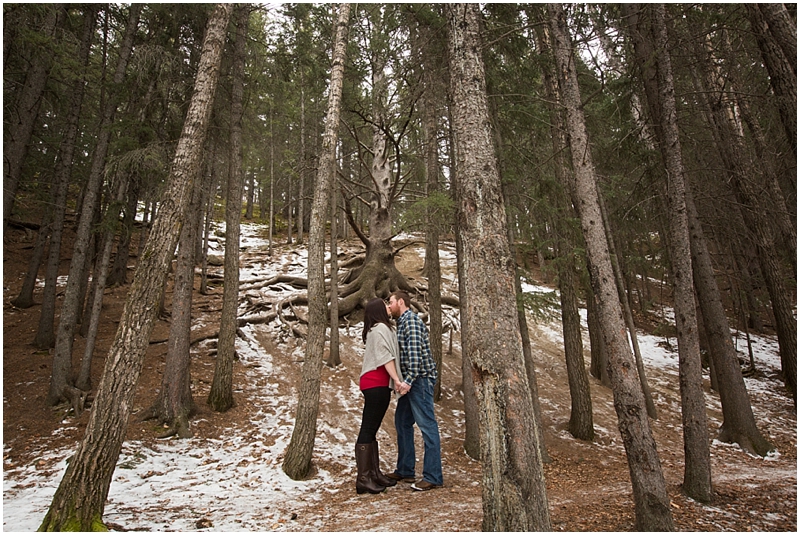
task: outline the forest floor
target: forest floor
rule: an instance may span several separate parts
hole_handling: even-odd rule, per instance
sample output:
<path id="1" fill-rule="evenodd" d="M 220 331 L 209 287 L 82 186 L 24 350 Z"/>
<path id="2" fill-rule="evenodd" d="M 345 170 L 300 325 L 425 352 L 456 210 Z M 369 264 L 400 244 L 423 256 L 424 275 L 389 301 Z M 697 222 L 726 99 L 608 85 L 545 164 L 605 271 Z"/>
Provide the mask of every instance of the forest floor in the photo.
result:
<path id="1" fill-rule="evenodd" d="M 222 414 L 211 411 L 205 401 L 214 374 L 214 344 L 204 343 L 193 346 L 192 381 L 198 413 L 192 421 L 193 438 L 185 441 L 156 439 L 162 429 L 153 422 L 141 422 L 135 415 L 148 407 L 160 387 L 166 346 L 169 319 L 158 321 L 145 361 L 123 452 L 112 483 L 104 520 L 115 531 L 480 531 L 482 515 L 480 464 L 464 454 L 460 345 L 456 334 L 451 353 L 445 338 L 443 393 L 437 412 L 442 438 L 445 487 L 421 494 L 402 483 L 379 495 L 355 495 L 353 444 L 358 428 L 362 400 L 356 386 L 361 360 L 360 326 L 342 327 L 342 365 L 334 369 L 323 367 L 318 436 L 314 454 L 314 472 L 306 482 L 290 482 L 279 469 L 291 431 L 305 345 L 275 324 L 244 329 L 234 370 L 235 407 Z M 660 417 L 651 423 L 667 483 L 675 526 L 679 531 L 797 531 L 797 414 L 773 367 L 766 365 L 747 383 L 759 427 L 778 450 L 766 459 L 749 455 L 736 446 L 714 441 L 711 446 L 714 498 L 710 504 L 701 504 L 682 495 L 683 450 L 676 354 L 662 347 L 668 366 L 646 359 L 648 376 Z M 40 306 L 19 310 L 8 302 L 18 294 L 34 236 L 12 228 L 4 236 L 3 299 L 3 531 L 31 531 L 39 527 L 66 464 L 88 421 L 88 411 L 76 418 L 66 406 L 46 407 L 52 354 L 32 347 Z M 634 509 L 626 459 L 618 433 L 611 391 L 590 378 L 596 439 L 592 443 L 576 440 L 566 431 L 570 400 L 558 323 L 530 325 L 549 461 L 544 468 L 553 531 L 634 531 Z M 264 269 L 270 277 L 280 270 L 304 270 L 302 246 L 278 246 L 271 260 L 265 260 L 263 250 L 243 245 L 243 280 Z M 96 385 L 126 297 L 127 285 L 107 290 L 92 374 Z M 194 295 L 194 337 L 214 330 L 218 323 L 222 292 L 220 285 L 209 295 Z M 384 471 L 391 471 L 395 453 L 392 406 L 379 435 Z M 397 263 L 405 275 L 420 278 L 420 248 L 407 247 Z M 718 396 L 709 391 L 705 377 L 710 437 L 722 422 Z M 75 338 L 76 370 L 85 339 Z M 765 336 L 767 348 L 775 353 L 774 337 Z M 61 273 L 67 274 L 69 260 L 65 255 Z M 417 432 L 418 460 L 422 458 L 421 440 Z M 655 355 L 657 343 L 642 350 Z"/>

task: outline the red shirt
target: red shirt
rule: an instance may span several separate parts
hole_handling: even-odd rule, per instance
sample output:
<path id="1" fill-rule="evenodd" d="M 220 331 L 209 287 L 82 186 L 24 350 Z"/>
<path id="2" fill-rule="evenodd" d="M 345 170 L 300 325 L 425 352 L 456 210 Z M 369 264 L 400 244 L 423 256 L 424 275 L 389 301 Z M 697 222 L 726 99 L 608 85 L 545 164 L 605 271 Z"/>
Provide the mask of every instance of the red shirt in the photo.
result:
<path id="1" fill-rule="evenodd" d="M 364 390 L 377 387 L 389 387 L 390 376 L 385 366 L 381 366 L 376 369 L 363 374 L 360 378 L 360 390 Z"/>

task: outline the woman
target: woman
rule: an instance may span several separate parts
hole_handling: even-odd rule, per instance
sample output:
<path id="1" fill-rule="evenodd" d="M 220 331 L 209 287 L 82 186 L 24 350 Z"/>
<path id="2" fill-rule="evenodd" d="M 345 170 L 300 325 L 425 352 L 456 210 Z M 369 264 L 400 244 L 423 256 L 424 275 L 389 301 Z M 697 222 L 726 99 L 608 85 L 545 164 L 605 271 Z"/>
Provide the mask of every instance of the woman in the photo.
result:
<path id="1" fill-rule="evenodd" d="M 384 476 L 380 470 L 379 454 L 376 436 L 389 404 L 392 389 L 403 380 L 398 376 L 399 364 L 399 349 L 396 335 L 383 300 L 376 298 L 368 302 L 365 309 L 362 338 L 365 343 L 365 350 L 360 379 L 360 388 L 364 397 L 364 406 L 361 426 L 356 445 L 357 480 L 356 485 L 357 493 L 380 493 L 388 486 L 394 486 L 396 482 Z"/>

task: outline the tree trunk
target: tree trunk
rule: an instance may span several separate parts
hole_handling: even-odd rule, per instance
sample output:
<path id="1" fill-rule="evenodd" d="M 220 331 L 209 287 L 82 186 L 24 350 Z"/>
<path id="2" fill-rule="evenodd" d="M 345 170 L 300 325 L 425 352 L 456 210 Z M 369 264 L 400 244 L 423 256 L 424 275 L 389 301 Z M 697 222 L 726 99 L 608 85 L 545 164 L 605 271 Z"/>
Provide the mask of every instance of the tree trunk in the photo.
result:
<path id="1" fill-rule="evenodd" d="M 290 172 L 288 179 L 288 184 L 287 189 L 288 193 L 286 195 L 287 199 L 285 207 L 287 211 L 287 239 L 286 243 L 290 246 L 293 242 L 293 203 L 292 199 L 293 189 L 293 184 L 292 175 Z"/>
<path id="2" fill-rule="evenodd" d="M 733 119 L 732 114 L 721 99 L 705 94 L 706 105 L 710 113 L 709 118 L 715 133 L 717 148 L 730 176 L 733 189 L 740 204 L 745 223 L 754 238 L 757 248 L 760 265 L 771 301 L 779 343 L 784 382 L 795 403 L 797 399 L 796 366 L 797 355 L 796 322 L 788 291 L 786 290 L 773 228 L 773 219 L 770 215 L 759 190 L 761 179 L 755 164 L 747 159 L 747 152 L 742 132 L 738 131 Z M 721 95 L 726 88 L 720 87 L 707 57 L 698 63 L 702 69 L 707 90 Z"/>
<path id="3" fill-rule="evenodd" d="M 627 455 L 636 513 L 636 529 L 640 531 L 670 531 L 674 529 L 670 505 L 659 457 L 647 417 L 642 392 L 634 371 L 635 362 L 629 346 L 602 220 L 594 168 L 587 136 L 571 43 L 567 33 L 566 17 L 561 4 L 548 4 L 551 34 L 557 67 L 560 95 L 566 110 L 567 126 L 575 178 L 572 185 L 586 243 L 592 287 L 597 300 L 598 314 L 609 361 L 609 372 L 620 431 Z"/>
<path id="4" fill-rule="evenodd" d="M 247 190 L 246 200 L 245 219 L 249 220 L 253 219 L 254 212 L 255 192 L 255 172 L 251 172 L 247 182 L 248 185 Z"/>
<path id="5" fill-rule="evenodd" d="M 531 392 L 525 368 L 515 292 L 515 269 L 507 238 L 506 217 L 489 118 L 479 30 L 481 8 L 476 4 L 449 4 L 447 11 L 449 34 L 451 84 L 453 96 L 453 122 L 456 138 L 456 181 L 458 192 L 458 228 L 463 240 L 466 312 L 469 329 L 463 351 L 468 354 L 478 401 L 483 471 L 483 531 L 538 530 L 549 531 L 551 527 Z"/>
<path id="6" fill-rule="evenodd" d="M 82 299 L 81 285 L 85 275 L 85 267 L 91 235 L 91 227 L 100 192 L 118 97 L 109 98 L 102 113 L 100 132 L 92 161 L 92 165 L 80 215 L 69 273 L 57 331 L 51 380 L 47 400 L 47 405 L 54 405 L 63 398 L 63 391 L 69 382 L 71 373 L 72 350 L 76 321 L 81 307 Z M 132 50 L 134 37 L 138 26 L 139 14 L 142 8 L 142 4 L 131 4 L 124 36 L 120 46 L 119 57 L 114 77 L 114 83 L 118 86 L 123 82 L 128 61 Z"/>
<path id="7" fill-rule="evenodd" d="M 7 114 L 4 108 L 4 123 L 9 127 L 3 141 L 3 159 L 4 173 L 3 188 L 4 196 L 3 216 L 6 220 L 11 217 L 21 176 L 22 167 L 33 132 L 45 87 L 53 62 L 53 56 L 49 47 L 45 46 L 41 57 L 34 57 L 15 106 Z M 53 4 L 48 10 L 43 26 L 43 34 L 38 39 L 53 40 L 66 14 L 64 4 Z"/>
<path id="8" fill-rule="evenodd" d="M 218 4 L 211 16 L 205 38 L 193 95 L 178 145 L 160 209 L 144 252 L 138 264 L 117 332 L 109 352 L 85 433 L 56 491 L 49 509 L 40 527 L 40 531 L 87 531 L 104 528 L 102 516 L 111 481 L 123 442 L 138 380 L 158 310 L 154 305 L 163 289 L 164 283 L 186 213 L 192 182 L 197 176 L 219 70 L 221 56 L 231 4 Z"/>
<path id="9" fill-rule="evenodd" d="M 350 8 L 350 4 L 340 4 L 333 53 L 328 107 L 325 123 L 325 130 L 312 208 L 309 241 L 308 268 L 309 292 L 309 322 L 306 355 L 304 362 L 295 425 L 283 464 L 283 470 L 291 479 L 298 480 L 307 476 L 311 467 L 311 461 L 316 433 L 316 424 L 319 407 L 319 392 L 320 374 L 323 358 L 326 324 L 326 296 L 324 280 L 324 243 L 325 225 L 324 221 L 335 173 L 335 151 L 337 143 L 346 48 L 346 39 Z"/>
<path id="10" fill-rule="evenodd" d="M 236 331 L 238 327 L 239 277 L 240 227 L 244 179 L 243 172 L 242 129 L 243 103 L 247 26 L 250 7 L 244 3 L 236 6 L 234 18 L 236 29 L 236 37 L 232 70 L 231 120 L 230 135 L 230 162 L 226 206 L 226 217 L 223 300 L 216 362 L 214 376 L 208 398 L 208 402 L 212 409 L 219 412 L 227 411 L 234 405 L 233 394 L 233 363 L 235 355 Z"/>
<path id="11" fill-rule="evenodd" d="M 611 381 L 608 374 L 608 356 L 602 334 L 598 317 L 599 314 L 596 303 L 593 297 L 593 291 L 590 283 L 588 289 L 586 287 L 587 319 L 590 341 L 590 372 L 603 386 L 611 388 Z"/>
<path id="12" fill-rule="evenodd" d="M 304 196 L 306 172 L 307 168 L 306 156 L 306 121 L 304 71 L 300 66 L 300 92 L 301 96 L 300 125 L 300 156 L 299 160 L 297 208 L 297 244 L 303 244 L 304 224 L 305 215 L 304 210 Z"/>
<path id="13" fill-rule="evenodd" d="M 43 218 L 40 224 L 36 239 L 31 254 L 23 284 L 17 297 L 9 302 L 14 306 L 22 309 L 29 308 L 34 305 L 34 300 L 33 295 L 42 261 L 45 255 L 46 246 L 52 232 L 52 209 L 47 207 Z M 56 187 L 53 184 L 51 188 Z"/>
<path id="14" fill-rule="evenodd" d="M 780 3 L 764 3 L 758 5 L 763 17 L 769 28 L 770 33 L 788 60 L 789 66 L 796 71 L 797 63 L 797 36 L 796 23 L 792 18 L 784 4 Z"/>
<path id="15" fill-rule="evenodd" d="M 275 178 L 274 174 L 275 150 L 275 143 L 273 125 L 273 111 L 271 106 L 270 109 L 270 173 L 269 196 L 269 234 L 268 239 L 269 243 L 268 248 L 268 254 L 272 257 L 273 248 L 274 226 L 275 219 L 274 208 L 274 186 Z"/>
<path id="16" fill-rule="evenodd" d="M 721 442 L 737 443 L 746 451 L 763 456 L 775 448 L 762 435 L 757 427 L 749 398 L 733 343 L 727 318 L 704 235 L 695 207 L 691 192 L 687 190 L 687 210 L 690 232 L 693 275 L 713 365 L 713 373 L 717 380 L 723 415 L 723 421 L 717 437 Z"/>
<path id="17" fill-rule="evenodd" d="M 394 145 L 390 144 L 387 103 L 389 89 L 385 71 L 387 59 L 384 54 L 377 53 L 375 57 L 371 75 L 372 87 L 372 141 L 371 148 L 372 158 L 369 171 L 372 187 L 370 194 L 368 220 L 369 236 L 362 229 L 353 213 L 348 196 L 344 197 L 345 211 L 349 225 L 366 247 L 366 259 L 350 281 L 341 290 L 339 308 L 340 317 L 349 313 L 375 296 L 386 297 L 393 291 L 401 289 L 411 294 L 417 293 L 395 266 L 391 241 L 393 237 L 392 216 L 392 207 L 398 183 L 393 177 L 394 161 L 391 156 Z M 375 46 L 381 46 L 378 42 L 384 39 L 378 30 L 374 30 Z"/>
<path id="18" fill-rule="evenodd" d="M 577 239 L 568 222 L 575 217 L 565 189 L 568 182 L 564 174 L 569 172 L 564 152 L 566 143 L 563 117 L 556 106 L 558 95 L 557 80 L 553 77 L 552 58 L 546 24 L 536 26 L 536 43 L 542 59 L 545 97 L 554 104 L 549 107 L 551 139 L 554 157 L 553 171 L 556 179 L 557 216 L 555 224 L 557 255 L 558 282 L 560 294 L 565 357 L 571 401 L 571 409 L 568 429 L 575 438 L 592 441 L 594 437 L 592 406 L 589 381 L 584 358 L 575 268 L 575 251 Z M 528 15 L 544 23 L 547 19 L 538 11 L 528 10 Z"/>
<path id="19" fill-rule="evenodd" d="M 464 446 L 465 453 L 471 458 L 477 460 L 481 460 L 480 440 L 481 436 L 477 397 L 474 383 L 472 379 L 472 365 L 469 358 L 469 353 L 465 351 L 469 337 L 468 311 L 464 282 L 466 278 L 463 260 L 465 256 L 463 241 L 460 233 L 456 232 L 457 262 L 458 279 L 460 300 L 461 345 L 462 349 L 462 390 L 464 398 L 464 417 L 465 421 Z M 452 150 L 450 151 L 451 163 L 450 169 L 454 169 L 454 155 Z M 451 135 L 451 147 L 454 145 Z M 452 121 L 448 122 L 452 129 Z M 452 102 L 449 109 L 453 109 Z"/>
<path id="20" fill-rule="evenodd" d="M 656 131 L 665 167 L 667 180 L 670 247 L 674 303 L 679 355 L 679 370 L 685 459 L 683 489 L 687 495 L 701 502 L 709 502 L 713 495 L 712 490 L 709 441 L 698 334 L 686 199 L 685 176 L 679 134 L 671 60 L 667 48 L 668 44 L 664 4 L 654 4 L 646 8 L 639 4 L 639 9 L 648 9 L 650 17 L 643 17 L 639 32 L 634 33 L 640 45 L 645 41 L 654 45 L 654 57 L 647 58 L 656 63 L 657 80 L 649 79 L 645 83 L 650 110 L 656 124 Z M 647 32 L 646 25 L 650 18 L 651 31 Z"/>
<path id="21" fill-rule="evenodd" d="M 338 256 L 337 245 L 338 233 L 337 229 L 338 213 L 338 206 L 337 201 L 338 193 L 335 180 L 333 180 L 333 185 L 330 197 L 330 252 L 331 256 L 330 267 L 330 333 L 329 354 L 327 365 L 332 368 L 341 365 L 341 360 L 340 356 L 339 325 L 338 296 L 339 292 L 338 283 Z"/>
<path id="22" fill-rule="evenodd" d="M 751 133 L 756 152 L 759 167 L 762 171 L 766 188 L 767 204 L 770 218 L 774 218 L 775 226 L 780 230 L 782 237 L 782 252 L 787 261 L 791 263 L 792 273 L 797 273 L 797 249 L 796 222 L 792 218 L 779 184 L 774 164 L 769 154 L 768 143 L 757 120 L 752 114 L 749 103 L 747 98 L 736 92 L 735 97 L 743 119 Z"/>
<path id="23" fill-rule="evenodd" d="M 524 362 L 527 376 L 530 387 L 536 424 L 537 440 L 541 462 L 545 464 L 551 462 L 544 438 L 544 429 L 541 411 L 535 362 L 531 348 L 531 342 L 524 305 L 517 304 L 517 314 L 519 322 Z M 521 280 L 516 262 L 516 251 L 510 236 L 509 237 L 511 259 L 514 259 L 514 272 L 515 295 L 518 299 L 522 294 Z"/>
<path id="24" fill-rule="evenodd" d="M 78 331 L 81 336 L 85 336 L 85 326 L 83 320 L 86 310 L 87 303 L 91 302 L 93 298 L 93 285 L 90 285 L 90 278 L 91 272 L 95 265 L 100 246 L 98 242 L 99 233 L 91 230 L 84 265 L 80 274 L 79 288 L 76 299 L 79 305 L 76 311 L 76 315 L 74 323 L 81 326 L 80 330 Z M 91 229 L 98 229 L 100 225 L 102 216 L 101 211 L 101 202 L 96 202 L 91 225 Z"/>
<path id="25" fill-rule="evenodd" d="M 119 182 L 117 186 L 116 198 L 109 205 L 103 227 L 107 229 L 103 236 L 101 253 L 97 261 L 92 283 L 94 287 L 88 317 L 83 324 L 87 326 L 84 353 L 78 375 L 75 381 L 75 387 L 83 391 L 88 391 L 92 389 L 91 372 L 91 367 L 94 354 L 94 348 L 100 321 L 104 292 L 108 275 L 110 260 L 114 242 L 114 224 L 119 218 L 119 206 L 123 199 L 128 185 L 129 177 L 118 175 Z M 81 407 L 75 411 L 80 414 Z"/>
<path id="26" fill-rule="evenodd" d="M 427 218 L 425 257 L 426 272 L 428 283 L 430 344 L 431 351 L 437 370 L 437 379 L 434 391 L 434 401 L 440 401 L 443 375 L 442 370 L 442 339 L 441 272 L 439 254 L 439 224 L 431 210 Z M 425 89 L 422 98 L 421 111 L 424 142 L 424 149 L 426 187 L 428 197 L 437 193 L 439 189 L 438 132 L 435 110 L 434 90 L 432 76 L 432 69 L 429 65 L 423 72 Z"/>
<path id="27" fill-rule="evenodd" d="M 113 265 L 110 271 L 108 279 L 108 287 L 127 284 L 127 275 L 128 263 L 130 256 L 130 245 L 133 232 L 133 227 L 139 198 L 141 179 L 137 176 L 131 176 L 133 183 L 128 196 L 128 202 L 124 212 L 120 239 Z"/>
<path id="28" fill-rule="evenodd" d="M 568 430 L 576 438 L 592 442 L 594 435 L 592 405 L 588 375 L 585 366 L 581 333 L 580 318 L 576 288 L 574 265 L 569 262 L 561 262 L 559 266 L 558 276 L 562 313 L 562 321 L 564 340 L 564 347 L 568 380 L 570 390 L 571 408 Z M 564 256 L 571 258 L 571 254 Z"/>
<path id="29" fill-rule="evenodd" d="M 643 361 L 638 341 L 637 332 L 630 305 L 629 294 L 625 286 L 614 237 L 602 194 L 598 190 L 598 199 L 609 249 L 610 258 L 625 322 L 633 351 L 640 383 L 644 398 L 648 415 L 651 419 L 657 419 L 658 415 L 647 379 Z"/>
<path id="30" fill-rule="evenodd" d="M 206 186 L 203 190 L 202 206 L 204 207 L 201 261 L 201 274 L 200 293 L 203 295 L 208 295 L 207 275 L 209 242 L 215 202 L 216 198 L 217 184 L 218 177 L 216 171 L 215 162 L 217 158 L 215 156 L 217 144 L 213 138 L 208 142 L 208 154 L 212 155 L 211 158 L 206 158 Z"/>
<path id="31" fill-rule="evenodd" d="M 199 191 L 196 186 L 192 191 L 188 215 L 180 234 L 174 279 L 170 329 L 167 345 L 167 352 L 160 390 L 151 408 L 141 419 L 155 418 L 169 428 L 161 437 L 176 435 L 180 438 L 188 438 L 192 436 L 189 420 L 196 410 L 191 388 L 191 376 L 190 372 L 191 356 L 190 352 L 191 340 L 191 319 L 194 285 L 194 258 L 197 229 L 197 219 L 191 216 L 197 212 Z"/>

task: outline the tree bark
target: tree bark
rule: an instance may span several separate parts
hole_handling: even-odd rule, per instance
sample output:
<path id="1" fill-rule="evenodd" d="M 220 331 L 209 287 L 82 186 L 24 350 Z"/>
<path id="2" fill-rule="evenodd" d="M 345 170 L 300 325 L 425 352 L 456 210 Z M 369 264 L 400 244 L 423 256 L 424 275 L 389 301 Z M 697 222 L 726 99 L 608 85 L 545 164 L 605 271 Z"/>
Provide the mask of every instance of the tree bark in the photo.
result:
<path id="1" fill-rule="evenodd" d="M 576 438 L 592 442 L 594 436 L 592 405 L 588 375 L 585 366 L 581 333 L 580 318 L 577 294 L 575 290 L 577 286 L 574 265 L 570 261 L 559 263 L 558 271 L 564 341 L 564 347 L 568 380 L 571 402 L 571 409 L 568 427 L 570 433 Z M 561 257 L 572 258 L 570 246 L 570 253 Z"/>
<path id="2" fill-rule="evenodd" d="M 201 251 L 201 274 L 200 293 L 203 295 L 208 295 L 208 252 L 214 208 L 216 196 L 218 177 L 216 171 L 215 162 L 217 158 L 215 156 L 217 144 L 213 138 L 208 141 L 208 153 L 212 157 L 205 160 L 206 188 L 203 189 L 203 198 L 201 202 L 204 208 L 203 223 L 203 231 Z"/>
<path id="3" fill-rule="evenodd" d="M 541 462 L 546 464 L 551 462 L 544 438 L 544 429 L 541 411 L 535 362 L 531 348 L 531 342 L 524 305 L 517 303 L 517 314 L 519 322 L 524 362 L 527 376 L 530 387 L 536 424 L 537 441 Z M 520 299 L 522 292 L 521 279 L 516 261 L 517 255 L 509 232 L 510 253 L 514 263 L 514 273 L 515 296 Z"/>
<path id="4" fill-rule="evenodd" d="M 598 190 L 598 200 L 600 204 L 600 213 L 603 217 L 603 224 L 608 242 L 608 251 L 611 256 L 611 268 L 614 272 L 614 278 L 619 296 L 619 301 L 622 306 L 622 316 L 625 320 L 625 325 L 628 329 L 628 333 L 633 351 L 633 357 L 636 362 L 636 370 L 639 376 L 639 382 L 641 386 L 648 417 L 658 420 L 658 414 L 649 385 L 642 358 L 642 353 L 639 347 L 639 338 L 636 332 L 636 324 L 633 320 L 633 315 L 625 286 L 625 281 L 622 275 L 622 269 L 617 251 L 617 247 L 606 206 L 602 193 Z"/>
<path id="5" fill-rule="evenodd" d="M 657 123 L 656 131 L 665 167 L 667 180 L 671 262 L 674 303 L 679 355 L 679 371 L 685 459 L 683 489 L 687 495 L 701 502 L 709 502 L 713 495 L 712 489 L 709 441 L 698 334 L 686 199 L 685 174 L 678 127 L 671 59 L 667 48 L 668 44 L 664 4 L 649 5 L 655 57 L 657 79 L 649 83 L 655 82 L 657 94 L 652 90 L 647 93 L 651 111 Z M 636 36 L 644 39 L 646 34 Z"/>
<path id="6" fill-rule="evenodd" d="M 434 391 L 434 401 L 439 401 L 441 397 L 442 377 L 442 341 L 441 272 L 439 256 L 439 222 L 435 220 L 434 214 L 429 211 L 426 232 L 425 262 L 428 285 L 430 344 L 431 352 L 437 368 L 437 380 Z M 425 182 L 428 196 L 436 194 L 439 189 L 438 131 L 435 110 L 434 88 L 432 77 L 433 67 L 429 65 L 423 71 L 425 89 L 422 98 L 422 127 L 424 140 Z M 428 32 L 426 27 L 423 31 Z"/>
<path id="7" fill-rule="evenodd" d="M 81 307 L 82 297 L 81 286 L 85 271 L 84 265 L 87 259 L 89 245 L 91 238 L 91 227 L 100 192 L 105 165 L 118 98 L 112 96 L 107 101 L 102 114 L 100 132 L 92 161 L 92 165 L 78 225 L 70 268 L 56 336 L 51 382 L 47 398 L 47 405 L 54 405 L 63 398 L 63 390 L 70 381 L 73 342 L 76 322 Z M 128 61 L 132 50 L 134 37 L 138 26 L 139 14 L 142 8 L 142 4 L 131 4 L 127 24 L 119 52 L 119 57 L 113 80 L 118 87 L 123 82 Z"/>
<path id="8" fill-rule="evenodd" d="M 647 379 L 642 356 L 639 347 L 635 324 L 630 306 L 629 293 L 626 288 L 614 237 L 602 194 L 598 190 L 598 199 L 608 244 L 611 263 L 625 322 L 633 351 L 640 383 L 644 398 L 648 415 L 651 419 L 657 419 L 658 415 Z"/>
<path id="9" fill-rule="evenodd" d="M 337 248 L 338 232 L 337 224 L 338 220 L 338 202 L 337 204 L 338 190 L 334 179 L 330 199 L 330 252 L 331 256 L 330 265 L 330 333 L 329 354 L 327 365 L 332 368 L 341 365 L 340 350 L 338 298 L 339 291 L 338 284 L 338 252 Z"/>
<path id="10" fill-rule="evenodd" d="M 797 61 L 797 34 L 796 23 L 791 17 L 785 5 L 781 3 L 765 3 L 757 5 L 759 8 L 772 36 L 786 57 L 790 66 L 796 73 Z"/>
<path id="11" fill-rule="evenodd" d="M 226 206 L 226 218 L 223 298 L 218 349 L 213 380 L 207 401 L 213 410 L 223 412 L 233 407 L 233 365 L 235 354 L 236 331 L 238 326 L 237 317 L 239 294 L 239 278 L 240 224 L 244 181 L 242 143 L 242 130 L 244 75 L 246 56 L 247 25 L 250 7 L 244 3 L 236 6 L 235 18 L 236 34 L 232 72 L 233 84 L 231 103 L 230 162 Z"/>
<path id="12" fill-rule="evenodd" d="M 252 220 L 254 216 L 255 187 L 255 174 L 256 173 L 252 172 L 247 180 L 247 191 L 246 198 L 245 219 Z"/>
<path id="13" fill-rule="evenodd" d="M 307 167 L 306 156 L 306 131 L 305 90 L 304 71 L 300 65 L 300 98 L 301 102 L 300 119 L 300 151 L 298 179 L 297 214 L 297 244 L 303 244 L 304 235 L 304 226 L 305 220 L 304 205 L 305 207 L 304 198 L 305 182 Z"/>
<path id="14" fill-rule="evenodd" d="M 56 491 L 49 509 L 39 529 L 43 531 L 87 531 L 104 528 L 102 516 L 115 466 L 122 446 L 135 391 L 158 310 L 156 306 L 186 213 L 192 182 L 197 175 L 218 75 L 221 56 L 231 4 L 218 4 L 211 16 L 205 38 L 193 95 L 178 145 L 160 209 L 156 218 L 145 250 L 138 264 L 120 323 L 109 353 L 85 433 Z"/>
<path id="15" fill-rule="evenodd" d="M 462 390 L 464 398 L 464 417 L 465 421 L 464 446 L 465 453 L 471 458 L 477 460 L 481 460 L 480 437 L 480 422 L 475 384 L 472 379 L 472 366 L 468 352 L 464 350 L 470 335 L 466 293 L 464 287 L 464 282 L 466 278 L 463 259 L 465 258 L 464 245 L 460 233 L 456 232 L 457 264 L 460 304 L 459 308 L 461 328 L 462 365 Z M 453 164 L 455 157 L 451 149 L 450 153 L 451 161 L 451 169 L 456 168 Z M 452 120 L 448 122 L 452 129 Z M 454 145 L 451 135 L 451 147 Z M 451 101 L 450 109 L 454 109 Z M 456 190 L 456 198 L 458 194 Z"/>
<path id="16" fill-rule="evenodd" d="M 589 381 L 584 358 L 576 279 L 575 250 L 578 238 L 572 230 L 569 221 L 574 218 L 574 212 L 569 202 L 566 190 L 568 180 L 565 176 L 569 171 L 564 151 L 567 147 L 563 117 L 556 105 L 558 97 L 557 81 L 554 76 L 552 65 L 552 57 L 546 23 L 535 27 L 537 48 L 542 59 L 545 97 L 554 104 L 549 106 L 551 139 L 554 157 L 553 171 L 556 179 L 556 194 L 558 215 L 555 224 L 557 255 L 558 282 L 560 295 L 565 357 L 571 401 L 571 408 L 568 429 L 575 438 L 591 441 L 594 437 L 592 406 Z M 535 12 L 528 11 L 529 17 L 533 16 L 542 23 L 546 22 L 542 9 Z"/>
<path id="17" fill-rule="evenodd" d="M 524 362 L 515 291 L 515 269 L 508 242 L 505 212 L 489 117 L 480 40 L 480 8 L 475 4 L 449 4 L 447 10 L 449 33 L 451 88 L 453 95 L 453 122 L 456 140 L 456 186 L 458 190 L 458 228 L 463 240 L 464 297 L 467 301 L 466 314 L 469 327 L 463 352 L 468 353 L 478 401 L 483 471 L 483 531 L 536 530 L 549 531 L 551 527 L 532 399 Z"/>
<path id="18" fill-rule="evenodd" d="M 274 206 L 274 189 L 275 177 L 274 173 L 275 151 L 275 144 L 273 124 L 273 110 L 271 105 L 270 110 L 270 172 L 269 195 L 269 234 L 268 239 L 269 243 L 268 248 L 268 253 L 271 257 L 273 250 L 274 226 L 275 221 Z"/>
<path id="19" fill-rule="evenodd" d="M 759 166 L 762 171 L 766 188 L 767 206 L 769 217 L 774 219 L 776 228 L 780 230 L 784 256 L 791 265 L 793 274 L 797 272 L 797 249 L 796 222 L 791 217 L 784 194 L 781 190 L 775 170 L 775 165 L 768 153 L 768 143 L 757 120 L 752 114 L 748 100 L 745 96 L 737 93 L 735 97 L 743 119 L 751 133 Z"/>
<path id="20" fill-rule="evenodd" d="M 335 151 L 337 142 L 346 52 L 346 40 L 350 9 L 350 4 L 340 4 L 336 27 L 336 34 L 333 51 L 328 108 L 325 123 L 325 130 L 312 208 L 309 241 L 308 275 L 309 285 L 309 322 L 306 355 L 304 363 L 294 430 L 282 465 L 285 473 L 291 478 L 297 480 L 307 476 L 311 467 L 311 461 L 316 433 L 316 424 L 319 407 L 319 392 L 320 374 L 323 358 L 326 324 L 326 296 L 324 280 L 324 239 L 325 227 L 324 220 L 335 172 Z"/>
<path id="21" fill-rule="evenodd" d="M 593 291 L 590 282 L 588 288 L 586 288 L 587 318 L 590 342 L 590 369 L 591 375 L 597 379 L 605 387 L 611 388 L 611 382 L 608 372 L 608 355 L 601 331 L 597 305 L 593 297 Z"/>
<path id="22" fill-rule="evenodd" d="M 567 32 L 566 17 L 561 4 L 549 4 L 551 37 L 557 66 L 560 95 L 566 110 L 566 119 L 575 178 L 572 185 L 586 243 L 592 286 L 598 309 L 600 323 L 609 361 L 609 372 L 620 431 L 626 451 L 633 490 L 637 531 L 670 531 L 674 529 L 670 505 L 659 457 L 647 417 L 642 392 L 634 369 L 635 364 L 628 341 L 612 267 L 599 204 L 595 172 L 587 136 L 572 47 Z"/>
<path id="23" fill-rule="evenodd" d="M 198 220 L 194 216 L 199 206 L 199 188 L 195 186 L 192 190 L 187 219 L 184 223 L 179 239 L 177 259 L 174 277 L 170 328 L 161 387 L 153 404 L 142 416 L 142 420 L 157 419 L 160 424 L 165 424 L 168 428 L 160 437 L 166 437 L 176 435 L 180 438 L 190 438 L 192 434 L 189 421 L 196 409 L 192 394 L 190 369 L 191 359 L 190 349 L 191 343 L 191 317 L 194 287 L 194 260 Z"/>

